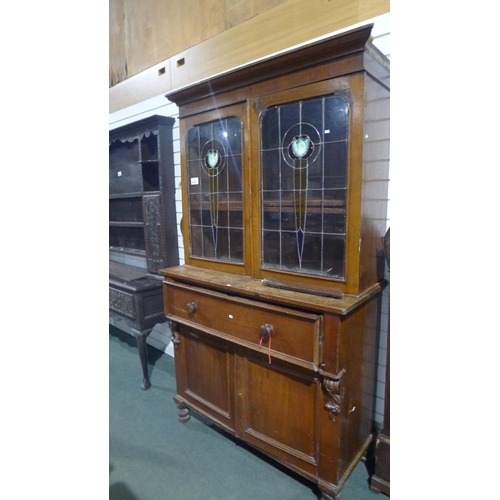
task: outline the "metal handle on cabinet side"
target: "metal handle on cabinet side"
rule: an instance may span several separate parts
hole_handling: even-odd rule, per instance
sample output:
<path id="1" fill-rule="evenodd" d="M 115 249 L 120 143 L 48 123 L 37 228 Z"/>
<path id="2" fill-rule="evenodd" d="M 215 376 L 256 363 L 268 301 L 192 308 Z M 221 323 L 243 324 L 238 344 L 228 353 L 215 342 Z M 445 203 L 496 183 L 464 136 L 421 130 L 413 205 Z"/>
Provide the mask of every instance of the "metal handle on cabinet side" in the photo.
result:
<path id="1" fill-rule="evenodd" d="M 186 306 L 186 310 L 189 316 L 191 316 L 195 314 L 197 310 L 197 306 L 195 302 L 189 302 Z"/>

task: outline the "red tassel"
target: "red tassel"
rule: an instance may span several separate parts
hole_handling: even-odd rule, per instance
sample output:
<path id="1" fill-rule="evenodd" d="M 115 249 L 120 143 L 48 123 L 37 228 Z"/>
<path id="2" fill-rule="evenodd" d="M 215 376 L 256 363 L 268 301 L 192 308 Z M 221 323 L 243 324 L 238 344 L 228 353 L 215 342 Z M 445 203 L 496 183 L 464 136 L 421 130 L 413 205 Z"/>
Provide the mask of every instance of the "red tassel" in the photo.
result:
<path id="1" fill-rule="evenodd" d="M 269 336 L 268 354 L 268 361 L 270 365 L 272 361 L 271 356 L 271 336 Z M 262 346 L 263 338 L 262 336 L 259 343 L 261 347 Z"/>

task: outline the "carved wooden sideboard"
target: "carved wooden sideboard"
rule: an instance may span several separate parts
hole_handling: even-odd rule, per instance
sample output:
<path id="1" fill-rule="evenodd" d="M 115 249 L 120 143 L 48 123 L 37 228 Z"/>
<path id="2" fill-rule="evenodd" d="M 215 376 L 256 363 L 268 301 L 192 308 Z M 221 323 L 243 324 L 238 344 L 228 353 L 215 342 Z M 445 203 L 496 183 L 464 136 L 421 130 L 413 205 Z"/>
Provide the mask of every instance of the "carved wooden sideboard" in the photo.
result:
<path id="1" fill-rule="evenodd" d="M 386 228 L 389 146 L 389 62 L 370 42 L 370 25 L 269 58 L 169 94 L 167 98 L 178 104 L 180 116 L 185 264 L 160 271 L 164 276 L 164 308 L 171 327 L 175 349 L 178 416 L 185 423 L 192 410 L 317 484 L 324 499 L 338 498 L 341 488 L 373 439 L 374 402 L 380 298 L 385 282 L 383 278 L 384 258 L 381 240 Z"/>
<path id="2" fill-rule="evenodd" d="M 175 189 L 172 132 L 173 118 L 156 115 L 112 130 L 109 134 L 109 241 L 110 251 L 109 274 L 109 304 L 110 316 L 127 324 L 136 338 L 143 372 L 142 388 L 146 389 L 151 386 L 147 368 L 147 337 L 156 323 L 164 322 L 162 292 L 162 279 L 158 271 L 168 265 L 178 265 L 178 245 L 175 209 Z"/>

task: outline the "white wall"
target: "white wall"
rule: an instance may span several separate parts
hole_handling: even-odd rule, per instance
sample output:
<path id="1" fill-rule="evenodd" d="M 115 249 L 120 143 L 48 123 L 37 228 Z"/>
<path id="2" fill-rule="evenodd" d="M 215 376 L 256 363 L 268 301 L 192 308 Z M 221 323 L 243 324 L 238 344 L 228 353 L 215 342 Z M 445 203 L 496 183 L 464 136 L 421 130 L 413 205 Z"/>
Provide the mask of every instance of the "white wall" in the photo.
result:
<path id="1" fill-rule="evenodd" d="M 182 198 L 180 172 L 180 144 L 178 114 L 178 107 L 172 103 L 163 94 L 121 110 L 109 115 L 109 130 L 155 114 L 177 118 L 173 130 L 175 175 L 176 183 L 176 211 L 178 227 L 179 253 L 180 264 L 184 264 L 184 247 L 179 225 L 182 214 Z M 383 293 L 380 342 L 377 382 L 377 395 L 375 413 L 376 422 L 380 427 L 383 423 L 386 366 L 389 308 L 389 292 L 388 287 Z M 374 23 L 372 32 L 373 42 L 385 55 L 390 58 L 390 15 L 389 13 L 356 25 Z M 147 340 L 148 344 L 173 356 L 173 349 L 170 340 L 171 335 L 168 326 L 164 323 L 155 326 Z M 110 323 L 131 334 L 130 329 L 125 323 L 115 321 L 110 316 Z M 387 220 L 387 228 L 390 224 L 390 218 L 388 209 Z M 386 273 L 388 280 L 390 274 Z M 390 194 L 388 204 L 390 206 Z"/>
<path id="2" fill-rule="evenodd" d="M 383 292 L 380 337 L 377 378 L 377 385 L 375 411 L 375 420 L 378 426 L 382 427 L 383 423 L 385 392 L 386 368 L 388 337 L 389 303 L 389 286 Z M 388 13 L 375 19 L 372 33 L 374 45 L 390 59 L 390 14 Z M 386 229 L 390 227 L 390 187 L 391 183 L 389 181 L 388 206 Z M 390 281 L 390 277 L 386 267 L 386 278 Z"/>

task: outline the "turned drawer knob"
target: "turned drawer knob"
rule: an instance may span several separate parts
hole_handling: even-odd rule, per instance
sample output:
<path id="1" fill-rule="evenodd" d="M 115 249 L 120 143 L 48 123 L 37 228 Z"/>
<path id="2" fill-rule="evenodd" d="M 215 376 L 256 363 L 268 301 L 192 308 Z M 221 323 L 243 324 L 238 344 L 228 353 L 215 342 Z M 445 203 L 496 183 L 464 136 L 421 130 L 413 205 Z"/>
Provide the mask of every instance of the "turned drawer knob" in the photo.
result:
<path id="1" fill-rule="evenodd" d="M 197 306 L 195 302 L 191 302 L 186 305 L 186 308 L 188 315 L 193 315 L 197 310 Z"/>
<path id="2" fill-rule="evenodd" d="M 265 339 L 270 338 L 273 334 L 274 333 L 274 329 L 272 325 L 270 324 L 265 324 L 260 327 L 260 336 Z"/>

